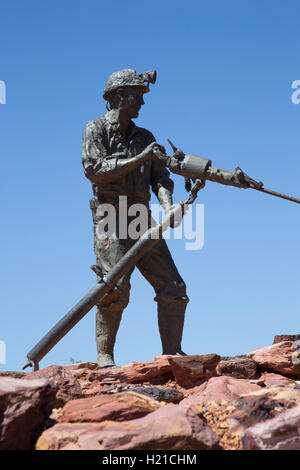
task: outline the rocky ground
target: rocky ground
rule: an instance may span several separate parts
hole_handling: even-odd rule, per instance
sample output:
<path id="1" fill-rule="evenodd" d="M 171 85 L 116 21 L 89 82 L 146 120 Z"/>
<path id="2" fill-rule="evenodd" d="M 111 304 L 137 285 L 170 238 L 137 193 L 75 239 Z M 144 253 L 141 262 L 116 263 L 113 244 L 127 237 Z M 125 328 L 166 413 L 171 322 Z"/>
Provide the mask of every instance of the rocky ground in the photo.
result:
<path id="1" fill-rule="evenodd" d="M 154 361 L 141 363 L 136 362 L 120 367 L 101 369 L 94 363 L 79 363 L 66 366 L 54 365 L 33 373 L 11 372 L 0 372 L 0 450 L 34 449 L 41 450 L 97 449 L 102 450 L 251 450 L 300 449 L 300 335 L 282 335 L 275 337 L 272 345 L 251 352 L 243 356 L 231 357 L 221 357 L 215 354 L 180 357 L 172 356 L 157 356 Z"/>

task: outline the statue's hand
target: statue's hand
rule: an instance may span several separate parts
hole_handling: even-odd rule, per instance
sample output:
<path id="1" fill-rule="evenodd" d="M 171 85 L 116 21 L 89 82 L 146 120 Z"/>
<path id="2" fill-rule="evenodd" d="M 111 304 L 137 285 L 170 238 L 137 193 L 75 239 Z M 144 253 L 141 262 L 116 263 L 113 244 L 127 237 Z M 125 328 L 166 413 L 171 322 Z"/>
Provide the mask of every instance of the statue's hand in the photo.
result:
<path id="1" fill-rule="evenodd" d="M 165 151 L 164 147 L 156 142 L 152 142 L 144 149 L 140 155 L 141 158 L 145 159 L 155 159 L 156 157 L 156 152 L 162 153 L 166 152 Z"/>
<path id="2" fill-rule="evenodd" d="M 182 161 L 184 159 L 185 155 L 183 151 L 177 148 L 172 157 L 168 156 L 166 153 L 165 147 L 161 145 L 156 144 L 155 148 L 154 149 L 155 156 L 165 164 L 168 166 L 173 162 L 175 166 L 177 165 L 178 161 Z"/>
<path id="3" fill-rule="evenodd" d="M 170 160 L 170 158 L 166 153 L 165 147 L 162 145 L 155 143 L 155 146 L 153 150 L 154 156 L 160 160 L 165 164 Z"/>

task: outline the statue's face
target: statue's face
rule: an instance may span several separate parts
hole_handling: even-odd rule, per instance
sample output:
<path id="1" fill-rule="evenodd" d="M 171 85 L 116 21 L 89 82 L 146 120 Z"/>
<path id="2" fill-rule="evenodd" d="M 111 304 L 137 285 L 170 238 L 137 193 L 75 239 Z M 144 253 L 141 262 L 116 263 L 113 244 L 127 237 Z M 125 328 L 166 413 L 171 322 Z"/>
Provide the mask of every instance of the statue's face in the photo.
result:
<path id="1" fill-rule="evenodd" d="M 122 91 L 122 95 L 123 99 L 122 98 L 121 108 L 126 110 L 127 111 L 130 118 L 137 118 L 141 107 L 144 103 L 143 96 L 143 92 L 141 87 L 127 86 L 129 87 L 124 87 Z"/>

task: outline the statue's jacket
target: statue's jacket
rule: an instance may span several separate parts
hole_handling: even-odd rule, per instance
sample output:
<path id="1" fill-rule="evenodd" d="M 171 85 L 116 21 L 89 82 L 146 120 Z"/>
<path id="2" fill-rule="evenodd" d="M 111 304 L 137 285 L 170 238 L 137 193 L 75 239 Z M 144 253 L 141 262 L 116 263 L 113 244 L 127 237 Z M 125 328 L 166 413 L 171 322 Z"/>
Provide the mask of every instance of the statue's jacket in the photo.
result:
<path id="1" fill-rule="evenodd" d="M 155 141 L 153 134 L 147 130 L 137 126 L 130 120 L 127 140 L 121 131 L 113 110 L 107 112 L 101 117 L 87 122 L 83 135 L 82 154 L 82 161 L 86 177 L 92 182 L 93 192 L 99 203 L 117 203 L 120 196 L 127 196 L 129 203 L 142 203 L 148 205 L 150 198 L 150 186 L 156 195 L 160 185 L 173 192 L 173 182 L 170 178 L 169 173 L 162 162 L 158 160 L 148 160 L 118 179 L 111 178 L 112 171 L 116 166 L 119 159 L 131 158 L 141 153 L 151 142 Z"/>
<path id="2" fill-rule="evenodd" d="M 94 195 L 90 202 L 94 224 L 94 248 L 96 256 L 96 264 L 92 268 L 99 278 L 103 277 L 124 255 L 136 240 L 128 236 L 120 236 L 121 219 L 117 218 L 116 236 L 107 237 L 100 229 L 102 218 L 98 210 L 102 204 L 112 204 L 118 212 L 119 206 L 119 196 L 127 196 L 128 207 L 132 204 L 144 204 L 147 209 L 147 217 L 151 218 L 151 213 L 149 209 L 150 187 L 156 195 L 160 186 L 165 188 L 172 193 L 174 185 L 164 164 L 158 160 L 147 160 L 121 177 L 116 178 L 112 176 L 119 159 L 131 158 L 141 153 L 151 142 L 155 141 L 154 136 L 148 130 L 138 127 L 131 121 L 127 138 L 122 134 L 113 111 L 109 111 L 103 116 L 88 122 L 83 133 L 82 160 L 85 174 L 92 183 Z M 138 268 L 153 287 L 156 293 L 155 300 L 180 303 L 185 305 L 188 301 L 185 284 L 176 267 L 164 239 L 161 239 L 150 251 L 144 254 L 137 264 Z M 129 297 L 131 269 L 118 283 L 118 289 L 111 291 L 101 302 L 101 309 L 109 311 L 122 311 L 128 303 Z M 126 221 L 130 225 L 130 215 Z"/>

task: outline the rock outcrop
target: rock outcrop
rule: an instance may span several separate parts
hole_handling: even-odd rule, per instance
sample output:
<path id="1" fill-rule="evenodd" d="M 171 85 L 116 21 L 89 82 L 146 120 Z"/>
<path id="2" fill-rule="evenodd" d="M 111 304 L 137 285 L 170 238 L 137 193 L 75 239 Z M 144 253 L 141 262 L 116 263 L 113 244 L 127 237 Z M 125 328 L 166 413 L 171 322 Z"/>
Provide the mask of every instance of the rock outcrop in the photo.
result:
<path id="1" fill-rule="evenodd" d="M 247 450 L 300 450 L 300 405 L 282 412 L 272 419 L 271 419 L 255 425 L 246 430 L 243 440 L 243 448 Z"/>
<path id="2" fill-rule="evenodd" d="M 26 374 L 23 378 L 25 380 L 34 380 L 42 378 L 49 378 L 53 379 L 57 386 L 58 390 L 56 396 L 56 400 L 55 407 L 62 406 L 69 401 L 83 396 L 83 392 L 79 382 L 71 373 L 66 367 L 58 366 L 59 365 L 54 365 L 45 368 L 39 371 L 34 372 Z"/>
<path id="3" fill-rule="evenodd" d="M 141 394 L 133 392 L 119 392 L 111 395 L 105 394 L 69 401 L 62 409 L 58 422 L 101 422 L 106 420 L 121 421 L 131 420 L 137 418 L 142 417 L 161 407 L 161 403 Z"/>
<path id="4" fill-rule="evenodd" d="M 255 378 L 257 373 L 257 365 L 255 361 L 246 357 L 238 357 L 234 358 L 223 358 L 218 364 L 216 368 L 217 375 L 224 375 L 234 377 L 236 378 L 251 379 Z"/>
<path id="5" fill-rule="evenodd" d="M 300 371 L 299 367 L 300 335 L 277 335 L 272 345 L 252 351 L 246 355 L 233 357 L 221 357 L 216 354 L 185 356 L 158 356 L 151 362 L 135 362 L 119 367 L 101 369 L 96 363 L 88 362 L 64 366 L 58 365 L 47 367 L 37 372 L 29 373 L 6 371 L 0 373 L 0 449 L 79 450 L 91 449 L 100 450 L 175 450 L 300 449 Z"/>
<path id="6" fill-rule="evenodd" d="M 56 395 L 58 387 L 52 379 L 37 379 L 29 381 L 7 377 L 0 377 L 0 450 L 29 450 L 34 448 L 34 444 L 38 435 L 47 424 L 47 420 L 56 402 Z"/>
<path id="7" fill-rule="evenodd" d="M 93 423 L 57 424 L 44 432 L 37 441 L 36 448 L 40 450 L 84 450 L 88 449 L 105 450 L 163 450 L 167 449 L 176 450 L 209 450 L 218 448 L 218 438 L 197 412 L 192 409 L 185 409 L 173 404 L 168 404 L 144 417 L 125 422 L 107 421 L 100 424 Z"/>
<path id="8" fill-rule="evenodd" d="M 251 359 L 255 361 L 260 369 L 281 373 L 281 374 L 292 377 L 300 377 L 300 339 L 295 339 L 300 335 L 283 335 L 281 336 L 276 336 L 272 345 L 251 351 L 248 355 Z"/>
<path id="9" fill-rule="evenodd" d="M 244 379 L 238 379 L 226 376 L 222 376 L 220 377 L 213 377 L 211 378 L 196 389 L 194 393 L 180 402 L 180 406 L 189 406 L 192 404 L 204 405 L 210 402 L 215 402 L 219 403 L 222 401 L 230 401 L 239 399 L 242 394 L 254 392 L 260 390 L 260 386 Z"/>
<path id="10" fill-rule="evenodd" d="M 220 360 L 220 356 L 216 354 L 209 354 L 207 355 L 179 356 L 169 356 L 168 360 L 172 370 L 176 383 L 182 386 L 190 387 L 202 381 L 211 377 L 216 374 L 216 367 Z"/>

